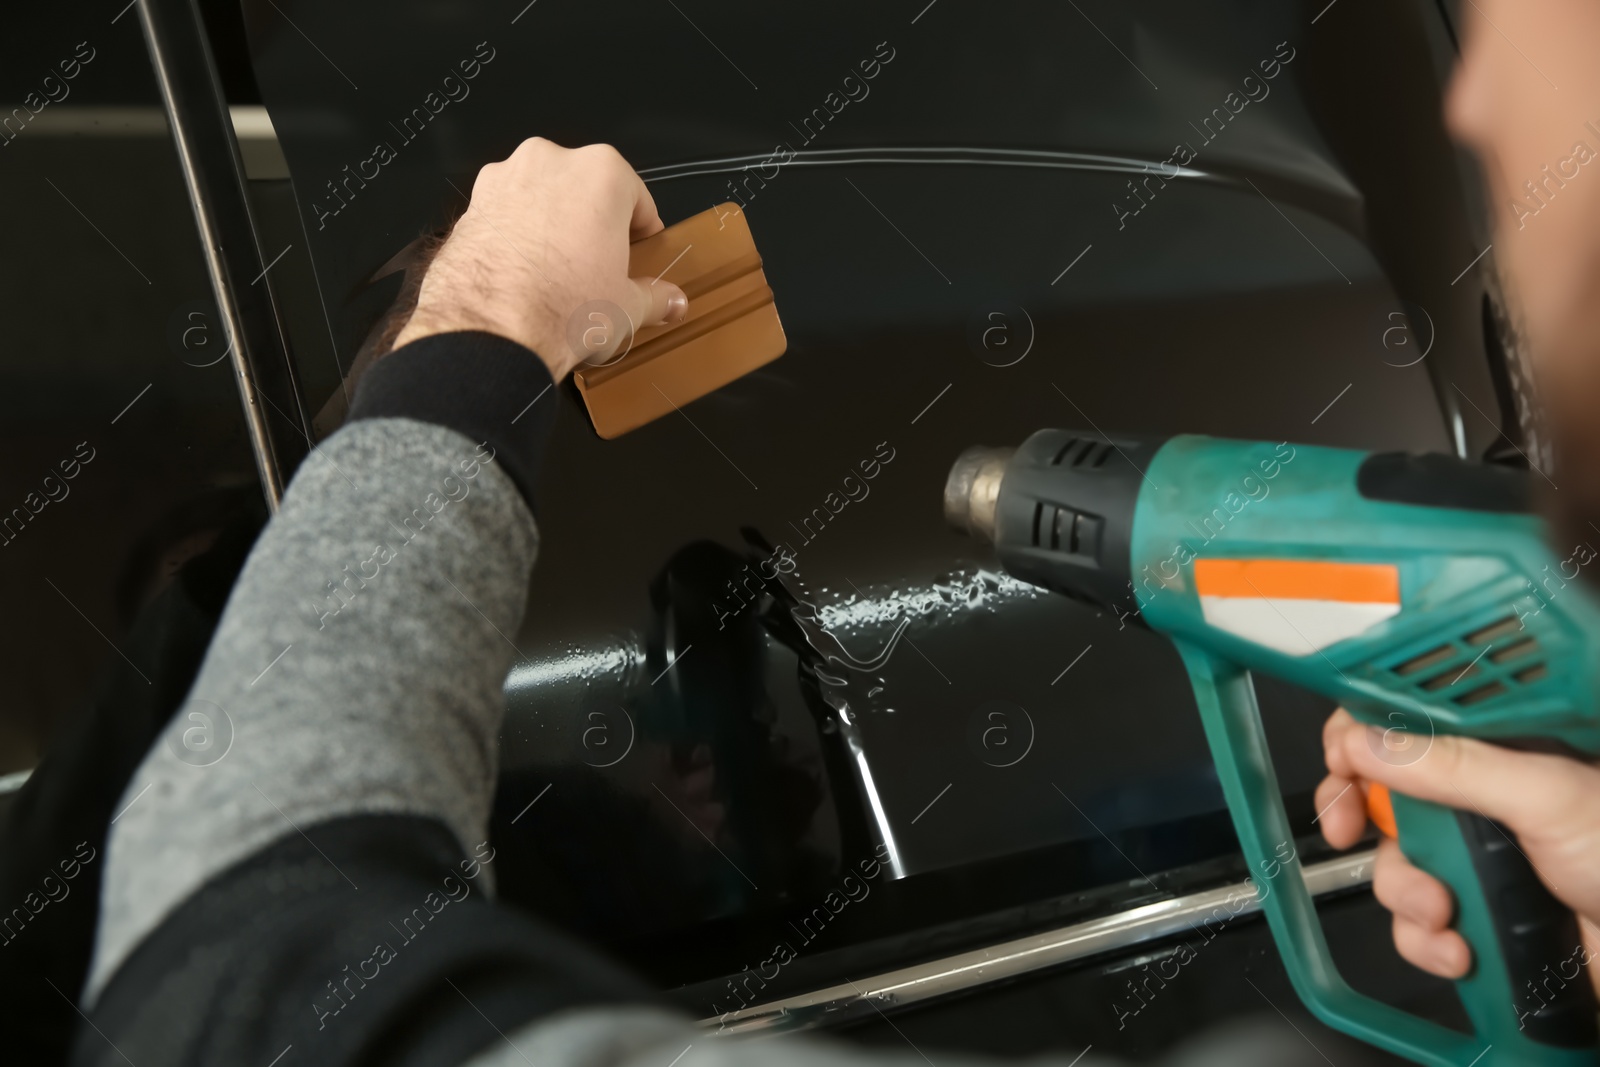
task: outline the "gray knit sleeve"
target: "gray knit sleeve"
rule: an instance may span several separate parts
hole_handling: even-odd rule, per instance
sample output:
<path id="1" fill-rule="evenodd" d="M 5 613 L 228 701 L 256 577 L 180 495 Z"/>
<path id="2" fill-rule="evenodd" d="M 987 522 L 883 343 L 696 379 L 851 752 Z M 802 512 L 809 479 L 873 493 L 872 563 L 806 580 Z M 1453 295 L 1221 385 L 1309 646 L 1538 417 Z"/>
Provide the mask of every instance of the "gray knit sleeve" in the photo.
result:
<path id="1" fill-rule="evenodd" d="M 388 416 L 355 421 L 333 436 L 304 463 L 242 571 L 189 697 L 132 778 L 108 838 L 102 917 L 84 1002 L 91 1003 L 119 964 L 170 912 L 217 873 L 284 836 L 330 818 L 361 813 L 406 813 L 440 818 L 468 854 L 484 837 L 496 768 L 495 739 L 503 707 L 502 681 L 517 654 L 512 641 L 521 620 L 538 538 L 532 515 L 514 479 L 475 440 L 442 425 Z"/>

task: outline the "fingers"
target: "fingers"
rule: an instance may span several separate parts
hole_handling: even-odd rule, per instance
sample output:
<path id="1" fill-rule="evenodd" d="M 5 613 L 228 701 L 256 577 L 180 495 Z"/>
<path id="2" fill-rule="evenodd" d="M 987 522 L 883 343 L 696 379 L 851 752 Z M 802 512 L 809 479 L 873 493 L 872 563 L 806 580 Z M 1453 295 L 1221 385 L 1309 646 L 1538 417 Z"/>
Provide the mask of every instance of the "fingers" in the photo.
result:
<path id="1" fill-rule="evenodd" d="M 1464 977 L 1471 968 L 1471 953 L 1464 939 L 1455 930 L 1432 931 L 1396 915 L 1392 925 L 1393 937 L 1397 950 L 1403 959 L 1420 969 L 1443 978 L 1454 979 Z"/>
<path id="2" fill-rule="evenodd" d="M 544 183 L 559 181 L 562 174 L 567 175 L 588 192 L 603 191 L 608 199 L 619 194 L 627 217 L 630 240 L 636 240 L 662 230 L 663 226 L 653 199 L 643 181 L 617 149 L 608 144 L 597 143 L 569 149 L 541 137 L 532 137 L 522 141 L 507 160 L 482 167 L 473 191 L 476 195 L 478 184 L 491 184 L 514 163 L 525 181 Z"/>
<path id="3" fill-rule="evenodd" d="M 1365 784 L 1358 779 L 1338 740 L 1354 720 L 1343 708 L 1336 710 L 1325 723 L 1322 737 L 1329 774 L 1319 786 L 1314 798 L 1318 822 L 1326 841 L 1335 848 L 1349 848 L 1358 841 L 1366 827 Z"/>
<path id="4" fill-rule="evenodd" d="M 671 283 L 640 278 L 627 279 L 628 293 L 622 301 L 629 306 L 620 309 L 626 317 L 626 323 L 613 321 L 617 317 L 604 312 L 593 312 L 590 317 L 596 321 L 596 327 L 582 334 L 583 350 L 574 354 L 592 365 L 602 365 L 613 361 L 631 348 L 631 338 L 644 327 L 680 322 L 687 316 L 688 302 L 686 294 L 677 286 Z"/>
<path id="5" fill-rule="evenodd" d="M 1393 914 L 1392 933 L 1397 950 L 1404 959 L 1418 968 L 1441 977 L 1453 979 L 1464 976 L 1471 967 L 1471 953 L 1463 937 L 1449 927 L 1454 917 L 1454 901 L 1449 891 L 1441 882 L 1409 863 L 1394 840 L 1384 839 L 1379 844 L 1374 868 L 1373 891 L 1378 901 Z M 1364 789 L 1358 784 L 1331 774 L 1319 787 L 1317 796 L 1324 835 L 1334 847 L 1347 847 L 1355 842 L 1366 823 Z"/>
<path id="6" fill-rule="evenodd" d="M 687 315 L 687 298 L 679 286 L 626 278 L 630 241 L 662 231 L 663 224 L 646 184 L 613 146 L 596 144 L 569 149 L 535 136 L 520 143 L 507 159 L 480 168 L 467 209 L 421 287 L 416 310 L 394 343 L 453 329 L 487 329 L 525 345 L 543 358 L 558 381 L 580 361 L 602 363 L 624 350 L 630 333 L 642 327 L 681 321 Z M 575 313 L 596 302 L 617 305 L 575 320 Z M 493 287 L 481 284 L 485 277 L 497 280 Z"/>
<path id="7" fill-rule="evenodd" d="M 1359 840 L 1366 827 L 1365 790 L 1361 783 L 1335 775 L 1329 775 L 1317 788 L 1314 801 L 1318 815 L 1316 819 L 1327 842 L 1335 848 L 1349 848 Z"/>
<path id="8" fill-rule="evenodd" d="M 636 298 L 635 308 L 631 310 L 633 321 L 642 326 L 649 326 L 680 322 L 686 317 L 688 309 L 688 298 L 681 288 L 669 282 L 640 278 L 630 279 Z"/>
<path id="9" fill-rule="evenodd" d="M 1385 838 L 1378 846 L 1374 871 L 1373 892 L 1379 902 L 1396 915 L 1428 931 L 1442 931 L 1449 927 L 1454 914 L 1454 900 L 1444 884 L 1411 864 L 1394 841 Z"/>
<path id="10" fill-rule="evenodd" d="M 1468 738 L 1445 735 L 1417 737 L 1403 754 L 1397 755 L 1384 730 L 1359 724 L 1347 716 L 1341 721 L 1330 720 L 1325 736 L 1330 769 L 1337 767 L 1352 776 L 1378 782 L 1412 797 L 1467 810 L 1474 810 L 1505 823 L 1520 834 L 1556 833 L 1556 827 L 1592 826 L 1600 817 L 1600 770 L 1564 757 L 1515 751 Z"/>
<path id="11" fill-rule="evenodd" d="M 663 230 L 664 226 L 652 196 L 642 179 L 629 168 L 633 178 L 634 192 L 635 196 L 630 223 L 630 241 L 636 241 Z"/>
<path id="12" fill-rule="evenodd" d="M 664 228 L 653 199 L 644 182 L 617 149 L 611 145 L 598 143 L 571 150 L 575 157 L 581 157 L 597 168 L 596 183 L 606 183 L 608 188 L 621 190 L 629 218 L 629 240 L 636 241 L 659 231 Z"/>
<path id="13" fill-rule="evenodd" d="M 1447 888 L 1436 879 L 1415 867 L 1406 859 L 1394 841 L 1386 840 L 1380 843 L 1374 872 L 1373 891 L 1380 903 L 1393 913 L 1393 938 L 1400 955 L 1414 966 L 1441 977 L 1454 979 L 1464 976 L 1471 967 L 1471 951 L 1460 934 L 1449 928 L 1454 914 L 1454 902 Z"/>
<path id="14" fill-rule="evenodd" d="M 1351 727 L 1355 721 L 1345 709 L 1337 708 L 1324 724 L 1322 739 L 1329 773 L 1352 781 L 1356 776 L 1355 772 L 1338 741 Z"/>

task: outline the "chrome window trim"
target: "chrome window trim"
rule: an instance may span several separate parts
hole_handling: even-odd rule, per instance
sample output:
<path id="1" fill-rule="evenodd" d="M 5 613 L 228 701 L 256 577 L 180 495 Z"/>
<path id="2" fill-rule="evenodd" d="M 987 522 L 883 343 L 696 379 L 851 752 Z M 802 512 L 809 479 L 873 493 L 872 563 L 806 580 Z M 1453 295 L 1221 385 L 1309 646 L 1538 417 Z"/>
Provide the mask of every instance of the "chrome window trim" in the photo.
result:
<path id="1" fill-rule="evenodd" d="M 717 1034 L 746 1034 L 810 1029 L 852 1022 L 879 1012 L 967 992 L 1102 953 L 1116 951 L 1192 929 L 1221 907 L 1232 918 L 1261 910 L 1255 893 L 1235 911 L 1241 885 L 1237 883 L 1136 907 L 1121 912 L 809 992 L 759 1004 L 700 1021 Z M 1375 850 L 1365 850 L 1303 867 L 1303 878 L 1314 897 L 1371 884 Z"/>

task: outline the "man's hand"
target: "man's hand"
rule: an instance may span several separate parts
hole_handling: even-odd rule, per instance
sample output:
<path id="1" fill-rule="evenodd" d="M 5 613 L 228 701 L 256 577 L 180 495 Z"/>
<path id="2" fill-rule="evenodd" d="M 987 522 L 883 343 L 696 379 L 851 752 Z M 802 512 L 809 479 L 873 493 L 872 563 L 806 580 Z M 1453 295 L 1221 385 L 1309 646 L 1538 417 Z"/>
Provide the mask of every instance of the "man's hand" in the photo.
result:
<path id="1" fill-rule="evenodd" d="M 459 330 L 485 330 L 522 343 L 540 355 L 558 382 L 581 361 L 616 351 L 638 327 L 680 320 L 687 312 L 687 297 L 675 284 L 628 277 L 630 243 L 664 228 L 645 184 L 614 148 L 599 144 L 568 150 L 539 137 L 524 141 L 506 160 L 482 167 L 473 186 L 470 205 L 440 249 L 422 281 L 415 310 L 395 341 L 395 348 L 428 335 Z M 604 345 L 594 346 L 592 331 L 587 336 L 588 347 L 569 340 L 569 320 L 584 304 L 601 300 L 620 308 L 626 321 L 610 324 Z"/>
<path id="2" fill-rule="evenodd" d="M 1406 762 L 1386 760 L 1384 730 L 1359 723 L 1341 708 L 1326 722 L 1323 739 L 1329 775 L 1319 786 L 1315 799 L 1325 840 L 1338 849 L 1352 846 L 1365 829 L 1365 783 L 1375 782 L 1412 797 L 1479 812 L 1506 825 L 1548 889 L 1578 914 L 1589 958 L 1600 954 L 1600 769 L 1563 757 L 1516 751 L 1461 737 L 1436 735 L 1423 755 Z M 1455 902 L 1444 884 L 1410 864 L 1393 839 L 1380 843 L 1374 874 L 1374 896 L 1394 914 L 1393 937 L 1400 955 L 1422 970 L 1447 978 L 1462 978 L 1471 967 L 1471 953 L 1463 937 L 1451 927 Z M 1600 966 L 1589 966 L 1589 975 L 1600 992 Z"/>

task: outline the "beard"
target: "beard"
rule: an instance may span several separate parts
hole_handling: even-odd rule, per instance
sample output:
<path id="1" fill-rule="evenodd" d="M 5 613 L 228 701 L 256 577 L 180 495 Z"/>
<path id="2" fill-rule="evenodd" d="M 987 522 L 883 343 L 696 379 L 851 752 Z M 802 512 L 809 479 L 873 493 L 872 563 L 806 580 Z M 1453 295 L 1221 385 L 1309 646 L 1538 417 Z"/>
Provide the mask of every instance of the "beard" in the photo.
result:
<path id="1" fill-rule="evenodd" d="M 1590 372 L 1584 390 L 1568 386 L 1561 389 L 1562 398 L 1547 407 L 1545 421 L 1553 452 L 1551 479 L 1555 485 L 1544 485 L 1539 496 L 1540 510 L 1549 524 L 1552 548 L 1564 557 L 1575 552 L 1576 547 L 1600 543 L 1600 373 Z M 1591 591 L 1600 592 L 1600 568 L 1590 567 L 1581 571 L 1584 582 Z"/>
<path id="2" fill-rule="evenodd" d="M 1494 297 L 1506 314 L 1498 325 L 1513 379 L 1521 381 L 1518 400 L 1526 452 L 1533 473 L 1535 507 L 1547 522 L 1552 550 L 1565 559 L 1579 547 L 1600 543 L 1600 353 L 1583 352 L 1583 344 L 1542 345 L 1537 355 L 1528 352 L 1526 322 L 1513 295 L 1503 285 Z M 1584 568 L 1581 581 L 1593 592 L 1600 592 L 1600 568 Z"/>

